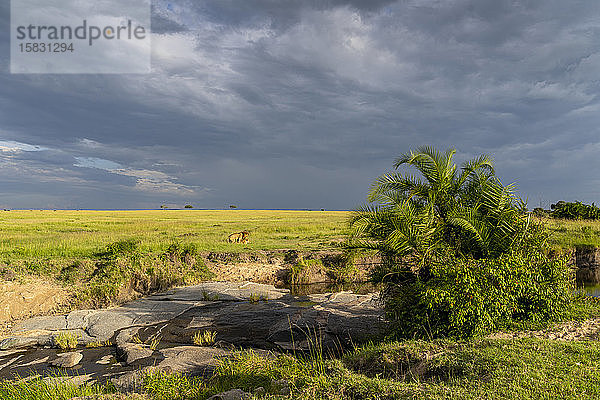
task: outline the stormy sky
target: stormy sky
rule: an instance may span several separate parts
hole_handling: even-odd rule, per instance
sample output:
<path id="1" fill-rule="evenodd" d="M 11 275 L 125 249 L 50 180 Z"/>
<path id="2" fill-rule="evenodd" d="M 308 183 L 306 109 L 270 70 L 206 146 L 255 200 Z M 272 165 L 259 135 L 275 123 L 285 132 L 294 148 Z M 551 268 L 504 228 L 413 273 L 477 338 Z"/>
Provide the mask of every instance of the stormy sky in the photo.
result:
<path id="1" fill-rule="evenodd" d="M 456 147 L 458 162 L 483 153 L 492 155 L 503 183 L 517 182 L 520 195 L 533 207 L 561 200 L 600 201 L 600 5 L 599 1 L 407 0 L 396 1 L 374 0 L 152 0 L 152 74 L 74 75 L 10 74 L 10 1 L 0 1 L 0 208 L 42 208 L 135 209 L 192 204 L 196 208 L 225 208 L 231 204 L 250 209 L 350 209 L 363 202 L 371 182 L 390 167 L 399 154 L 427 143 L 439 148 Z"/>

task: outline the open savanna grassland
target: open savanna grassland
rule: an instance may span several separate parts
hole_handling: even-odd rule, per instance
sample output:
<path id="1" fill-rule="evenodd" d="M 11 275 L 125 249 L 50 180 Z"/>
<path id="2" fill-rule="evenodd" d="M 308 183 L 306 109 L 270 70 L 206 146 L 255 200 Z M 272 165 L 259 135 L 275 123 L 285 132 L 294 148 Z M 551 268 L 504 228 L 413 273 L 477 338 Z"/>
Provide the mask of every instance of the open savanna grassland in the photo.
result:
<path id="1" fill-rule="evenodd" d="M 306 251 L 337 248 L 348 232 L 348 219 L 351 212 L 341 211 L 205 210 L 88 211 L 41 211 L 20 210 L 16 211 L 0 211 L 0 260 L 7 264 L 20 260 L 35 261 L 92 258 L 109 244 L 124 240 L 134 240 L 138 242 L 138 252 L 147 253 L 164 251 L 171 243 L 193 244 L 198 251 L 231 252 L 248 252 L 259 250 L 293 249 Z M 535 218 L 546 225 L 550 233 L 550 241 L 553 246 L 565 248 L 580 245 L 600 246 L 600 221 L 576 221 Z M 226 242 L 228 234 L 247 229 L 251 234 L 249 244 L 232 244 Z"/>
<path id="2" fill-rule="evenodd" d="M 293 249 L 306 251 L 336 249 L 344 239 L 347 229 L 348 212 L 229 210 L 68 211 L 17 210 L 0 212 L 0 306 L 7 304 L 7 312 L 0 315 L 0 321 L 52 311 L 58 304 L 72 307 L 101 307 L 125 302 L 139 296 L 181 285 L 191 285 L 214 277 L 214 273 L 205 263 L 200 252 L 220 252 L 235 253 L 265 250 Z M 35 288 L 23 294 L 24 298 L 40 299 L 39 293 L 57 290 L 61 293 L 54 296 L 56 304 L 44 300 L 28 301 L 16 307 L 13 294 L 5 289 L 6 285 L 15 285 L 18 293 L 29 288 Z M 227 235 L 243 230 L 250 231 L 250 244 L 227 243 Z M 15 282 L 1 282 L 8 279 Z"/>
<path id="3" fill-rule="evenodd" d="M 548 218 L 541 219 L 537 218 L 534 220 L 543 222 L 550 234 L 550 244 L 555 247 L 564 248 L 571 248 L 581 246 L 600 247 L 600 221 L 588 220 L 572 220 Z"/>
<path id="4" fill-rule="evenodd" d="M 49 311 L 54 305 L 40 298 L 34 310 L 29 302 L 16 308 L 14 298 L 4 286 L 11 284 L 19 294 L 26 289 L 36 293 L 24 293 L 20 296 L 28 299 L 40 292 L 63 291 L 63 295 L 52 296 L 73 307 L 99 307 L 125 302 L 133 297 L 152 293 L 180 285 L 189 285 L 214 277 L 214 272 L 206 265 L 200 252 L 250 253 L 255 251 L 289 249 L 306 251 L 317 250 L 339 250 L 349 230 L 348 222 L 351 212 L 339 211 L 182 210 L 110 211 L 20 211 L 0 211 L 0 278 L 18 280 L 1 286 L 0 305 L 8 304 L 10 310 L 0 316 L 0 320 L 32 313 L 37 314 Z M 589 222 L 544 220 L 550 231 L 552 244 L 557 247 L 569 247 L 579 244 L 597 244 L 600 223 Z M 227 235 L 247 229 L 251 234 L 249 244 L 227 243 Z"/>
<path id="5" fill-rule="evenodd" d="M 240 252 L 258 250 L 293 249 L 312 250 L 333 248 L 342 241 L 347 231 L 348 212 L 330 211 L 310 211 L 178 210 L 116 211 L 0 211 L 0 258 L 5 262 L 20 260 L 43 260 L 72 259 L 92 257 L 111 243 L 124 240 L 138 240 L 140 252 L 153 252 L 162 251 L 174 242 L 195 245 L 198 251 Z M 249 245 L 231 244 L 226 242 L 228 234 L 246 229 L 251 233 Z"/>

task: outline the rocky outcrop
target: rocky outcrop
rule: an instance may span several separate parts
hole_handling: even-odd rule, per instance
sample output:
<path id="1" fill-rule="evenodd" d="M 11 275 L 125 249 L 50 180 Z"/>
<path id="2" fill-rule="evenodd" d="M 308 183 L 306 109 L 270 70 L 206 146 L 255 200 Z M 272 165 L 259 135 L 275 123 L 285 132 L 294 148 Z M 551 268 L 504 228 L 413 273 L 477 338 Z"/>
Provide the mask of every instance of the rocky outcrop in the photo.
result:
<path id="1" fill-rule="evenodd" d="M 149 351 L 127 342 L 136 334 L 141 341 L 159 337 L 162 342 L 178 344 L 192 344 L 192 336 L 197 332 L 208 330 L 216 332 L 217 340 L 233 345 L 278 350 L 295 348 L 304 350 L 311 335 L 317 335 L 325 347 L 332 346 L 336 347 L 370 338 L 381 324 L 381 314 L 375 294 L 361 295 L 345 292 L 292 297 L 286 289 L 277 289 L 272 286 L 252 283 L 237 284 L 212 282 L 190 287 L 176 288 L 164 294 L 150 296 L 113 309 L 101 310 L 78 310 L 65 315 L 33 318 L 18 325 L 13 330 L 14 336 L 1 340 L 0 345 L 3 349 L 49 345 L 58 333 L 67 331 L 79 336 L 82 345 L 108 341 L 116 342 L 118 355 L 125 354 L 136 359 L 149 357 Z"/>
<path id="2" fill-rule="evenodd" d="M 209 282 L 200 285 L 173 289 L 165 293 L 140 299 L 116 308 L 101 310 L 78 310 L 65 315 L 32 318 L 15 326 L 10 335 L 0 342 L 0 379 L 16 375 L 45 374 L 54 367 L 77 369 L 77 374 L 127 388 L 135 387 L 139 380 L 139 373 L 151 370 L 185 373 L 191 375 L 203 375 L 215 368 L 220 358 L 225 357 L 235 348 L 253 348 L 265 357 L 273 357 L 279 352 L 291 350 L 303 351 L 317 345 L 329 353 L 372 338 L 382 331 L 382 313 L 375 294 L 362 295 L 346 292 L 300 296 L 291 295 L 287 290 L 264 284 Z M 80 345 L 87 347 L 71 353 L 62 353 L 51 347 L 56 336 L 64 331 L 78 336 Z M 197 338 L 209 331 L 211 339 L 203 342 Z"/>

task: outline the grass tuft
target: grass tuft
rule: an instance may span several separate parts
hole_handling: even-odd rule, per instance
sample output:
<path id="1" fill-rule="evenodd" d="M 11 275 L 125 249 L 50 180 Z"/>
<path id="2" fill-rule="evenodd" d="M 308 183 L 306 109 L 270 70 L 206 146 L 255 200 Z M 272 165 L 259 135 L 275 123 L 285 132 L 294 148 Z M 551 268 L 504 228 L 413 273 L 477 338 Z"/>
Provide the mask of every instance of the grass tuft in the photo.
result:
<path id="1" fill-rule="evenodd" d="M 73 332 L 61 332 L 53 339 L 58 347 L 63 350 L 72 349 L 76 348 L 78 343 L 79 335 Z"/>
<path id="2" fill-rule="evenodd" d="M 214 331 L 210 331 L 206 330 L 208 331 L 199 331 L 195 333 L 192 337 L 192 341 L 195 345 L 202 346 L 212 346 L 215 342 L 217 333 Z"/>

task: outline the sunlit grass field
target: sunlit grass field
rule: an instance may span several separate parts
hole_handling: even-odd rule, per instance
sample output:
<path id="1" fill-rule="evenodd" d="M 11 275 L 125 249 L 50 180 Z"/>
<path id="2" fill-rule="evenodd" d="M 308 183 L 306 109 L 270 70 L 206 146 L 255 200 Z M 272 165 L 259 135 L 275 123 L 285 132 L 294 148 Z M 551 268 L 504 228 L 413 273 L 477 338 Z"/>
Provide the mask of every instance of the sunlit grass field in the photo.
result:
<path id="1" fill-rule="evenodd" d="M 139 250 L 146 252 L 162 251 L 173 242 L 194 243 L 199 251 L 237 252 L 258 250 L 295 249 L 311 250 L 332 248 L 343 239 L 347 231 L 348 212 L 324 211 L 260 211 L 230 210 L 216 211 L 194 210 L 152 210 L 148 211 L 0 211 L 0 259 L 13 261 L 17 259 L 51 259 L 91 257 L 107 245 L 120 240 L 135 239 L 139 241 Z M 226 242 L 228 234 L 248 229 L 251 233 L 249 244 L 231 244 Z"/>
<path id="2" fill-rule="evenodd" d="M 550 243 L 556 247 L 566 248 L 570 248 L 578 246 L 589 246 L 600 247 L 600 221 L 580 220 L 581 221 L 547 218 L 542 219 L 542 221 L 550 232 Z"/>
<path id="3" fill-rule="evenodd" d="M 195 244 L 199 251 L 234 252 L 245 252 L 259 250 L 292 249 L 303 250 L 335 249 L 347 234 L 349 211 L 277 211 L 237 210 L 163 210 L 129 211 L 0 211 L 0 260 L 7 262 L 18 260 L 50 260 L 84 258 L 92 257 L 107 245 L 121 240 L 134 239 L 140 241 L 139 250 L 143 252 L 160 252 L 174 242 Z M 577 221 L 542 219 L 550 232 L 550 243 L 557 247 L 573 247 L 577 245 L 600 246 L 600 221 Z M 225 242 L 228 234 L 246 229 L 251 232 L 250 244 L 232 244 Z"/>

